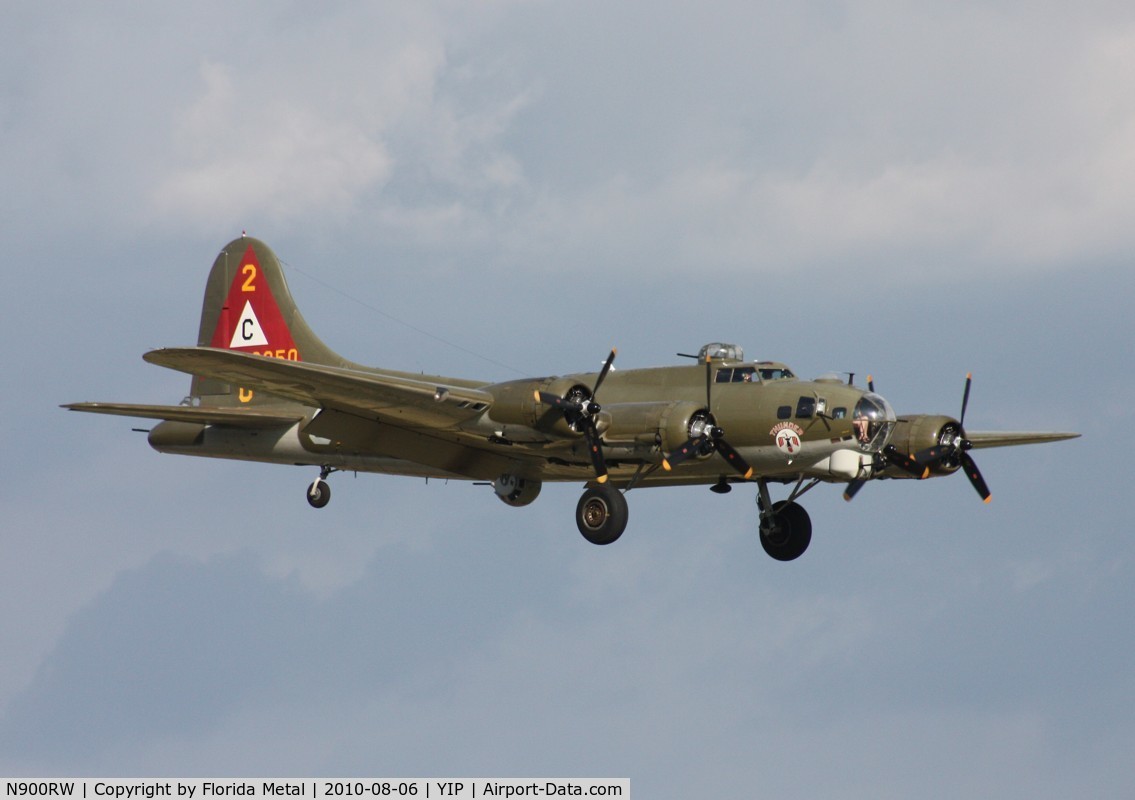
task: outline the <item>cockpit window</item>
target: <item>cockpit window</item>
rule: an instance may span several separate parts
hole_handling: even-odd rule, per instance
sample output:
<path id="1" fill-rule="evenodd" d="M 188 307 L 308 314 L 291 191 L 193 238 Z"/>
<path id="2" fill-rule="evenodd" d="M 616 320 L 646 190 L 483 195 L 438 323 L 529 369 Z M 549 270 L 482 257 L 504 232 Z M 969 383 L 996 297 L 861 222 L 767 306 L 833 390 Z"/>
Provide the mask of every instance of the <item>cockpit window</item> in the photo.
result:
<path id="1" fill-rule="evenodd" d="M 872 452 L 881 449 L 886 442 L 895 423 L 896 418 L 893 410 L 885 399 L 873 393 L 865 393 L 855 406 L 852 423 L 857 443 L 862 450 Z"/>
<path id="2" fill-rule="evenodd" d="M 747 366 L 749 367 L 728 368 L 724 368 L 717 370 L 715 378 L 715 383 L 740 383 L 759 382 L 757 373 L 755 367 Z"/>
<path id="3" fill-rule="evenodd" d="M 778 380 L 795 377 L 793 373 L 787 368 L 761 368 L 759 371 L 760 375 L 763 380 Z"/>
<path id="4" fill-rule="evenodd" d="M 749 365 L 735 368 L 726 367 L 717 369 L 714 377 L 715 383 L 731 383 L 771 381 L 794 378 L 796 376 L 788 368 L 781 366 L 756 366 Z"/>

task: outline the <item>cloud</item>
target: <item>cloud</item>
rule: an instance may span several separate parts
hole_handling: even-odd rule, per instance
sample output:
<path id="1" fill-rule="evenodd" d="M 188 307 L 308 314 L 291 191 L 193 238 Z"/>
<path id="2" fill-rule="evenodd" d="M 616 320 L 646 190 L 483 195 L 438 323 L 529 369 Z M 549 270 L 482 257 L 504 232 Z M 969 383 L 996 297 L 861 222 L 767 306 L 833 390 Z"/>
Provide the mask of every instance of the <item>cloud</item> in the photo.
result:
<path id="1" fill-rule="evenodd" d="M 158 38 L 101 20 L 105 40 L 81 36 L 83 20 L 63 25 L 66 55 L 47 39 L 43 80 L 34 86 L 21 78 L 2 106 L 14 137 L 8 158 L 28 200 L 119 209 L 114 225 L 201 232 L 223 229 L 346 231 L 359 242 L 491 252 L 506 270 L 521 262 L 554 272 L 606 258 L 631 270 L 766 272 L 779 264 L 831 272 L 849 261 L 876 279 L 914 278 L 940 268 L 1029 272 L 1121 253 L 1133 243 L 1124 222 L 1135 192 L 1130 56 L 1134 22 L 1102 4 L 1068 15 L 1052 7 L 1023 18 L 1014 7 L 956 7 L 920 14 L 900 2 L 831 9 L 728 5 L 707 14 L 669 13 L 643 27 L 641 8 L 562 10 L 503 3 L 477 14 L 452 6 L 396 3 L 373 9 L 336 5 L 305 16 L 242 11 L 241 24 L 221 31 L 186 18 L 165 22 Z M 124 87 L 111 103 L 95 100 L 100 80 Z"/>
<path id="2" fill-rule="evenodd" d="M 423 228 L 435 236 L 492 212 L 477 205 L 497 191 L 507 191 L 525 182 L 519 162 L 497 145 L 512 119 L 526 103 L 523 88 L 502 98 L 486 98 L 481 82 L 494 80 L 494 66 L 452 62 L 451 48 L 459 22 L 445 20 L 412 4 L 393 4 L 379 14 L 362 13 L 363 20 L 334 16 L 320 21 L 305 47 L 283 53 L 253 39 L 249 52 L 207 59 L 200 65 L 201 89 L 189 104 L 174 111 L 170 159 L 151 194 L 154 216 L 216 229 L 236 219 L 264 220 L 276 224 L 349 219 L 380 222 L 392 229 Z M 367 22 L 376 24 L 376 38 L 340 34 L 343 24 L 363 30 Z"/>
<path id="3" fill-rule="evenodd" d="M 1135 112 L 1125 61 L 1133 30 L 1130 19 L 1116 26 L 1107 14 L 1044 12 L 1024 22 L 1012 9 L 959 6 L 922 15 L 900 4 L 873 4 L 821 17 L 804 10 L 764 20 L 765 9 L 703 16 L 690 24 L 700 35 L 661 23 L 654 42 L 631 40 L 641 61 L 629 64 L 617 47 L 587 52 L 586 74 L 621 75 L 621 79 L 592 84 L 596 94 L 583 96 L 561 87 L 545 88 L 531 112 L 559 122 L 554 163 L 540 164 L 520 159 L 535 193 L 531 213 L 519 215 L 508 242 L 538 243 L 570 262 L 595 262 L 597 252 L 628 268 L 683 274 L 694 268 L 731 274 L 805 268 L 827 275 L 852 263 L 861 278 L 921 282 L 947 268 L 957 276 L 1047 272 L 1087 259 L 1117 256 L 1132 246 L 1130 227 L 1120 222 L 1134 202 L 1130 128 Z M 534 42 L 545 49 L 526 53 L 540 73 L 561 75 L 550 62 L 579 55 L 549 33 Z M 734 43 L 740 28 L 762 45 Z M 801 37 L 770 37 L 769 24 Z M 599 35 L 588 26 L 570 36 Z M 594 26 L 614 23 L 600 14 Z"/>
<path id="4" fill-rule="evenodd" d="M 157 212 L 164 216 L 196 219 L 198 224 L 220 228 L 231 220 L 259 217 L 292 221 L 317 208 L 323 213 L 342 213 L 350 209 L 361 193 L 380 186 L 390 174 L 390 158 L 382 142 L 351 122 L 285 102 L 261 104 L 239 101 L 227 70 L 208 63 L 201 69 L 207 87 L 201 99 L 190 109 L 177 135 L 189 163 L 176 169 L 155 188 L 153 197 Z"/>

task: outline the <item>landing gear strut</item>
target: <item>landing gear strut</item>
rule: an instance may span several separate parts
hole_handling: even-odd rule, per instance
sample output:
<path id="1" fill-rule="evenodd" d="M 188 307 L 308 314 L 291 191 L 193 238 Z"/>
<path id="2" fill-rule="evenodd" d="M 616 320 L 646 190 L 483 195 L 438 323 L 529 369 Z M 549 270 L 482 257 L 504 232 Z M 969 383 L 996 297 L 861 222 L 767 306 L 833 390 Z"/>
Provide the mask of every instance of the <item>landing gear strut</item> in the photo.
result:
<path id="1" fill-rule="evenodd" d="M 317 509 L 325 507 L 329 503 L 331 496 L 331 489 L 326 480 L 330 473 L 334 471 L 331 467 L 324 466 L 321 470 L 319 477 L 309 485 L 306 496 L 308 501 L 312 507 Z"/>
<path id="2" fill-rule="evenodd" d="M 586 489 L 577 505 L 576 516 L 577 526 L 585 539 L 593 544 L 606 545 L 614 542 L 621 536 L 627 524 L 629 514 L 627 502 L 622 492 L 610 486 L 601 486 Z"/>
<path id="3" fill-rule="evenodd" d="M 760 509 L 760 538 L 763 548 L 770 557 L 780 561 L 791 561 L 802 555 L 810 544 L 812 528 L 809 516 L 803 507 L 793 500 L 813 485 L 812 483 L 801 492 L 798 486 L 789 499 L 772 503 L 769 495 L 766 481 L 760 480 L 759 485 L 758 505 Z"/>

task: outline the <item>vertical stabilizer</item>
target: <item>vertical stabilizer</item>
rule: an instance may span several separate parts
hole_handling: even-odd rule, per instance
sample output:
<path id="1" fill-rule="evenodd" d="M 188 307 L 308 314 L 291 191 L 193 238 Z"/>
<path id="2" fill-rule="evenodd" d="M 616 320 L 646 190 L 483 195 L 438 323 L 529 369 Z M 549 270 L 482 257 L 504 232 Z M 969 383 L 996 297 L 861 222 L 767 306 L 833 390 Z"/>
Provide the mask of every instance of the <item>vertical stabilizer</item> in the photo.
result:
<path id="1" fill-rule="evenodd" d="M 321 341 L 309 327 L 298 310 L 288 288 L 279 260 L 267 245 L 254 238 L 242 236 L 224 247 L 215 260 L 206 285 L 197 346 L 230 349 L 275 358 L 338 366 L 346 365 L 345 361 Z M 191 395 L 210 405 L 226 405 L 234 402 L 243 405 L 272 402 L 271 398 L 213 379 L 193 377 Z"/>

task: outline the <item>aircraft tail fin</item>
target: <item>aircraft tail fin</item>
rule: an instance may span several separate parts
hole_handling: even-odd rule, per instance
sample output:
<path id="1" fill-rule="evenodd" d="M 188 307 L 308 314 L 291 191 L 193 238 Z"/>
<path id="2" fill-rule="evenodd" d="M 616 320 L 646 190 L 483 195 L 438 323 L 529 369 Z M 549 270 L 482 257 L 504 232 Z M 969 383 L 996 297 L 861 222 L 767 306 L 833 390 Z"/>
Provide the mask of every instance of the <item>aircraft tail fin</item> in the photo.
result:
<path id="1" fill-rule="evenodd" d="M 322 342 L 303 319 L 290 293 L 278 258 L 265 243 L 252 237 L 242 236 L 224 247 L 215 260 L 206 285 L 197 345 L 233 350 L 288 360 L 335 366 L 348 366 L 347 362 Z M 245 389 L 218 380 L 194 376 L 190 393 L 199 402 L 209 405 L 241 405 L 280 402 Z"/>

